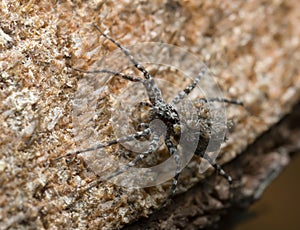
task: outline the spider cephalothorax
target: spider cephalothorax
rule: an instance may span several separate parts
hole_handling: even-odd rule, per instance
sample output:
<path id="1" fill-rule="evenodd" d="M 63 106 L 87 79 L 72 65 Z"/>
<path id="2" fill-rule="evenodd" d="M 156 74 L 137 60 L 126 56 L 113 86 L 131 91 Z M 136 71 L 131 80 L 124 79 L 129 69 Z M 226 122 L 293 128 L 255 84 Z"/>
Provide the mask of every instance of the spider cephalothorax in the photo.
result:
<path id="1" fill-rule="evenodd" d="M 171 129 L 169 130 L 172 131 L 172 129 L 174 133 L 179 133 L 176 130 L 180 124 L 180 120 L 179 115 L 176 109 L 173 105 L 167 104 L 165 102 L 161 101 L 158 101 L 155 106 L 151 107 L 150 114 L 150 120 L 158 119 L 164 122 L 167 127 Z"/>
<path id="2" fill-rule="evenodd" d="M 184 138 L 183 145 L 189 145 L 189 143 L 196 143 L 196 151 L 193 153 L 205 159 L 231 184 L 232 178 L 224 172 L 219 165 L 214 162 L 205 152 L 207 146 L 211 136 L 214 131 L 211 126 L 209 117 L 202 117 L 201 113 L 197 118 L 197 125 L 194 127 L 190 127 L 187 121 L 181 120 L 176 106 L 195 88 L 200 80 L 207 72 L 207 68 L 203 66 L 198 74 L 191 83 L 182 91 L 168 104 L 163 98 L 161 91 L 152 77 L 145 67 L 138 63 L 128 50 L 108 35 L 102 32 L 100 28 L 95 25 L 96 29 L 107 39 L 117 46 L 126 56 L 131 62 L 137 70 L 143 74 L 144 78 L 137 77 L 111 70 L 106 69 L 90 71 L 76 70 L 87 73 L 104 73 L 113 75 L 130 81 L 142 83 L 146 90 L 149 102 L 141 102 L 141 104 L 149 108 L 148 123 L 140 124 L 140 131 L 133 134 L 118 138 L 89 148 L 64 155 L 55 159 L 59 159 L 68 156 L 75 155 L 103 148 L 120 143 L 128 142 L 137 139 L 144 138 L 148 138 L 150 143 L 146 151 L 137 155 L 133 160 L 113 172 L 109 177 L 105 178 L 107 180 L 111 179 L 125 172 L 130 168 L 138 164 L 142 159 L 155 152 L 159 145 L 161 137 L 164 136 L 164 143 L 168 150 L 169 154 L 173 156 L 176 163 L 176 170 L 175 174 L 168 198 L 174 194 L 181 169 L 181 160 L 180 155 L 177 150 L 180 143 L 180 137 Z M 229 100 L 221 98 L 202 98 L 199 100 L 205 103 L 209 100 L 213 102 L 223 102 L 241 105 L 243 103 L 233 100 Z M 87 186 L 84 192 L 103 182 L 102 178 Z"/>

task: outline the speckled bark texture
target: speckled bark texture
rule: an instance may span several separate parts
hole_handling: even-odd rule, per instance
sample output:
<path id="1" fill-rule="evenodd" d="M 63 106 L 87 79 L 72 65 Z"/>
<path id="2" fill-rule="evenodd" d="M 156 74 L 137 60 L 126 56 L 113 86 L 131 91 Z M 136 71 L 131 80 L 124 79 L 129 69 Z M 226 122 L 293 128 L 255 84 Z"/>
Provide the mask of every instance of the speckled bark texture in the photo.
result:
<path id="1" fill-rule="evenodd" d="M 230 172 L 234 178 L 238 178 L 237 183 L 233 186 L 230 198 L 221 179 L 215 175 L 207 178 L 204 182 L 195 186 L 187 192 L 176 197 L 170 206 L 153 214 L 148 219 L 143 218 L 135 223 L 124 228 L 125 230 L 140 229 L 208 229 L 231 229 L 230 226 L 236 223 L 236 218 L 233 216 L 243 211 L 253 203 L 259 199 L 267 186 L 275 179 L 288 164 L 292 155 L 300 153 L 300 144 L 299 140 L 300 130 L 300 124 L 299 120 L 300 114 L 300 103 L 294 109 L 292 113 L 285 117 L 281 122 L 270 129 L 259 138 L 240 155 L 234 160 L 226 165 L 225 169 Z M 289 222 L 286 226 L 289 227 Z"/>
<path id="2" fill-rule="evenodd" d="M 144 189 L 129 189 L 105 182 L 83 194 L 70 206 L 82 187 L 94 180 L 98 173 L 108 169 L 110 162 L 98 161 L 98 171 L 94 172 L 83 157 L 53 161 L 54 158 L 76 149 L 76 145 L 82 147 L 90 146 L 95 140 L 87 138 L 81 140 L 75 133 L 73 101 L 80 87 L 80 81 L 86 79 L 86 75 L 74 70 L 70 66 L 88 70 L 100 61 L 103 56 L 116 48 L 99 34 L 91 24 L 95 23 L 112 36 L 126 46 L 148 41 L 165 42 L 184 48 L 200 57 L 210 68 L 226 98 L 238 99 L 244 102 L 245 107 L 228 106 L 227 113 L 232 126 L 227 137 L 227 141 L 223 144 L 218 162 L 222 164 L 230 162 L 257 138 L 289 113 L 300 97 L 299 2 L 295 0 L 211 1 L 100 1 L 16 1 L 2 0 L 0 4 L 0 228 L 79 229 L 118 229 L 140 218 L 150 216 L 169 192 L 170 183 Z M 194 204 L 192 208 L 183 208 L 167 220 L 157 221 L 156 227 L 162 229 L 187 227 L 185 220 L 180 221 L 180 216 L 196 215 L 192 227 L 205 227 L 218 220 L 221 214 L 210 210 L 220 210 L 223 214 L 231 204 L 228 185 L 221 177 L 214 177 L 210 183 L 205 183 L 183 195 Z M 98 113 L 93 116 L 94 125 L 85 129 L 94 131 L 100 141 L 112 139 L 114 135 L 110 120 L 115 94 L 126 85 L 125 81 L 113 77 L 97 101 Z M 200 159 L 194 158 L 182 173 L 177 192 L 183 193 L 213 172 L 209 169 L 204 175 L 198 171 Z M 228 172 L 237 180 L 233 187 L 239 190 L 235 194 L 261 194 L 251 190 L 254 183 L 264 184 L 259 175 L 268 175 L 268 168 L 253 179 L 233 165 Z M 274 154 L 255 157 L 252 162 L 274 162 L 274 168 L 281 168 L 288 163 L 288 154 Z M 122 148 L 115 146 L 105 150 L 105 154 L 111 155 L 116 159 L 125 153 Z M 202 190 L 198 197 L 187 195 L 197 193 Z M 184 202 L 183 198 L 175 202 Z M 187 84 L 182 81 L 182 88 Z M 166 79 L 173 82 L 177 79 Z"/>

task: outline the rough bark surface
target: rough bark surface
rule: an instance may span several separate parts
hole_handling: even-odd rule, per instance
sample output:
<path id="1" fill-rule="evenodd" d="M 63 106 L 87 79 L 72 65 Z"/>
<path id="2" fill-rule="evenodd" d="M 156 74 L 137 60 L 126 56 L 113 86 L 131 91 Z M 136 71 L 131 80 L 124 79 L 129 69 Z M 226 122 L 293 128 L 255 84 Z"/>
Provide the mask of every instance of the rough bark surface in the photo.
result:
<path id="1" fill-rule="evenodd" d="M 298 104 L 292 113 L 285 117 L 281 122 L 270 129 L 259 138 L 240 155 L 234 160 L 225 166 L 225 169 L 230 172 L 233 177 L 237 179 L 237 183 L 233 186 L 230 197 L 223 194 L 228 194 L 228 191 L 224 191 L 222 181 L 215 175 L 209 177 L 203 182 L 195 186 L 187 192 L 176 197 L 173 203 L 167 208 L 151 215 L 148 219 L 143 219 L 125 228 L 126 230 L 135 229 L 182 229 L 198 229 L 210 227 L 214 229 L 218 227 L 227 229 L 226 216 L 231 213 L 236 213 L 246 208 L 261 197 L 265 188 L 271 183 L 288 164 L 293 154 L 300 154 L 300 144 L 299 140 L 300 130 L 300 124 L 299 120 L 300 114 L 300 104 Z"/>
<path id="2" fill-rule="evenodd" d="M 75 149 L 91 146 L 96 140 L 88 138 L 80 139 L 75 131 L 74 99 L 80 88 L 80 81 L 85 80 L 86 75 L 73 70 L 70 66 L 88 70 L 95 68 L 103 56 L 116 47 L 103 39 L 91 24 L 95 23 L 125 46 L 147 41 L 164 42 L 182 47 L 199 56 L 210 68 L 226 98 L 240 99 L 246 107 L 227 106 L 228 119 L 234 123 L 222 148 L 217 162 L 224 164 L 230 162 L 258 137 L 279 121 L 283 116 L 289 113 L 300 97 L 299 2 L 295 0 L 253 1 L 175 1 L 171 0 L 145 1 L 39 1 L 0 1 L 0 8 L 0 228 L 52 228 L 90 228 L 113 229 L 120 228 L 142 217 L 150 216 L 168 193 L 170 183 L 145 189 L 132 189 L 120 187 L 110 183 L 104 183 L 82 195 L 71 208 L 67 208 L 82 186 L 95 179 L 96 175 L 112 166 L 110 161 L 97 159 L 97 173 L 89 167 L 92 160 L 88 161 L 83 156 L 57 161 L 52 160 Z M 176 200 L 180 207 L 189 207 L 180 203 L 187 199 L 192 208 L 182 208 L 181 214 L 164 217 L 155 226 L 165 228 L 187 226 L 186 216 L 195 216 L 191 226 L 207 226 L 219 219 L 219 213 L 233 205 L 229 199 L 228 185 L 218 176 L 210 182 L 195 187 Z M 267 168 L 259 167 L 262 171 L 252 176 L 251 166 L 246 173 L 234 164 L 227 169 L 237 181 L 235 185 L 238 189 L 237 200 L 260 193 L 252 190 L 265 187 L 265 177 L 288 163 L 288 154 L 275 152 L 266 154 L 248 153 L 239 164 L 256 161 L 271 166 Z M 91 127 L 79 127 L 84 130 L 92 130 L 99 142 L 114 138 L 110 120 L 115 96 L 127 83 L 113 77 L 97 101 L 97 110 Z M 213 172 L 209 169 L 205 174 L 199 172 L 200 159 L 194 158 L 183 172 L 177 191 L 183 193 Z M 105 154 L 118 158 L 125 151 L 117 146 L 105 150 Z M 176 83 L 183 87 L 189 83 L 167 76 L 165 80 Z M 170 214 L 177 206 L 171 206 L 166 213 Z M 168 86 L 163 86 L 162 91 L 168 93 Z M 199 192 L 199 197 L 191 195 Z"/>

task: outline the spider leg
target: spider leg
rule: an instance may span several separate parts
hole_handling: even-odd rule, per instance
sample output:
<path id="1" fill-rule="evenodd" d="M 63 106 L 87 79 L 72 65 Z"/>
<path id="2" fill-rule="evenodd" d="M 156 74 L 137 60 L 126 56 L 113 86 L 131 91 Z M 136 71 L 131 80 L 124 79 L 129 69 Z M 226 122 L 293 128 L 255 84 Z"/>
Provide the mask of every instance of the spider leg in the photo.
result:
<path id="1" fill-rule="evenodd" d="M 103 69 L 101 70 L 94 70 L 90 71 L 74 68 L 72 66 L 72 70 L 73 69 L 80 72 L 87 73 L 107 73 L 124 78 L 124 79 L 129 80 L 135 82 L 143 82 L 144 80 L 144 79 L 137 77 L 133 77 L 135 76 L 128 75 L 115 71 Z"/>
<path id="2" fill-rule="evenodd" d="M 143 137 L 144 137 L 150 134 L 151 132 L 150 128 L 148 128 L 144 130 L 139 132 L 134 133 L 134 134 L 119 138 L 109 141 L 100 144 L 93 147 L 88 148 L 83 150 L 79 150 L 75 152 L 68 153 L 64 155 L 58 157 L 54 159 L 55 161 L 60 159 L 66 157 L 74 155 L 78 155 L 78 154 L 87 152 L 92 151 L 103 148 L 120 143 L 129 141 Z"/>
<path id="3" fill-rule="evenodd" d="M 155 82 L 150 74 L 145 68 L 145 67 L 138 63 L 128 50 L 124 47 L 118 42 L 108 35 L 103 32 L 96 24 L 94 24 L 95 28 L 107 39 L 111 41 L 113 43 L 125 54 L 134 65 L 136 69 L 143 73 L 144 76 L 147 81 L 143 81 L 143 83 L 146 89 L 150 100 L 153 105 L 154 105 L 159 101 L 163 101 L 161 92 L 159 88 L 157 86 Z"/>
<path id="4" fill-rule="evenodd" d="M 140 64 L 136 61 L 129 51 L 118 42 L 108 35 L 103 32 L 95 23 L 94 25 L 95 27 L 102 35 L 113 43 L 127 56 L 137 69 L 143 73 L 146 79 L 150 79 L 152 78 L 151 76 L 145 68 Z"/>
<path id="5" fill-rule="evenodd" d="M 180 169 L 181 164 L 180 157 L 176 150 L 177 150 L 170 138 L 170 135 L 167 134 L 165 138 L 165 143 L 168 149 L 170 154 L 175 157 L 174 158 L 176 163 L 176 169 L 175 176 L 174 176 L 172 185 L 170 189 L 170 191 L 167 197 L 162 203 L 160 206 L 163 207 L 171 198 L 174 194 L 176 189 L 181 170 Z"/>
<path id="6" fill-rule="evenodd" d="M 105 180 L 107 181 L 125 172 L 130 168 L 133 167 L 143 159 L 151 154 L 156 150 L 159 145 L 160 134 L 154 133 L 153 136 L 153 138 L 151 142 L 147 151 L 136 156 L 132 161 L 113 172 L 112 174 L 105 178 L 101 178 L 98 180 L 89 184 L 83 191 L 84 192 L 85 192 L 96 186 L 101 183 Z"/>
<path id="7" fill-rule="evenodd" d="M 201 69 L 199 74 L 196 77 L 193 82 L 182 91 L 176 96 L 175 97 L 172 101 L 172 102 L 170 103 L 174 105 L 178 103 L 194 89 L 202 77 L 206 74 L 207 70 L 207 68 L 206 67 L 202 67 L 202 69 Z"/>
<path id="8" fill-rule="evenodd" d="M 214 160 L 205 153 L 204 152 L 200 152 L 196 151 L 195 155 L 197 155 L 201 157 L 202 158 L 203 158 L 208 161 L 211 166 L 215 168 L 216 171 L 220 173 L 220 175 L 224 177 L 227 180 L 229 184 L 232 184 L 232 177 L 227 174 L 221 167 L 221 166 L 214 162 Z"/>
<path id="9" fill-rule="evenodd" d="M 239 106 L 244 106 L 243 102 L 236 100 L 229 99 L 223 98 L 199 98 L 198 100 L 206 102 L 219 102 L 223 103 L 222 102 L 230 104 L 241 105 Z"/>

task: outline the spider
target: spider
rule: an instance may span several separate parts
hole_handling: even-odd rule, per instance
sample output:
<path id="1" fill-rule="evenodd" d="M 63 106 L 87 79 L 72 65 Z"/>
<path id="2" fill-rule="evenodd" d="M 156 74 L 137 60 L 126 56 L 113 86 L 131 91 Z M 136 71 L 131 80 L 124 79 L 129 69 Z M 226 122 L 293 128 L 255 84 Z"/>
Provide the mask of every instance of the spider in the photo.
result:
<path id="1" fill-rule="evenodd" d="M 89 71 L 73 68 L 74 70 L 86 73 L 107 73 L 124 79 L 129 81 L 142 83 L 147 93 L 149 102 L 141 102 L 141 105 L 149 108 L 149 123 L 144 123 L 140 125 L 142 129 L 136 133 L 108 141 L 92 147 L 63 155 L 55 158 L 55 160 L 104 148 L 121 143 L 128 142 L 137 139 L 148 138 L 150 141 L 147 151 L 139 154 L 132 160 L 128 163 L 120 167 L 105 179 L 109 180 L 125 172 L 130 168 L 135 166 L 145 158 L 155 152 L 159 145 L 161 136 L 164 135 L 164 143 L 169 153 L 174 159 L 176 163 L 176 170 L 168 196 L 162 204 L 163 205 L 173 196 L 176 189 L 181 170 L 180 166 L 181 160 L 177 150 L 177 144 L 182 132 L 188 133 L 191 138 L 198 133 L 197 146 L 194 154 L 204 159 L 222 176 L 231 184 L 232 179 L 205 151 L 207 145 L 210 138 L 210 134 L 212 130 L 193 129 L 188 127 L 180 121 L 178 112 L 175 107 L 180 102 L 191 93 L 207 72 L 207 67 L 203 67 L 193 81 L 183 90 L 177 94 L 169 104 L 163 99 L 161 91 L 153 78 L 143 65 L 140 64 L 133 56 L 130 51 L 114 39 L 102 31 L 95 23 L 94 26 L 99 33 L 119 48 L 121 52 L 125 55 L 138 71 L 141 72 L 144 78 L 129 75 L 119 72 L 106 69 Z M 209 101 L 227 103 L 243 106 L 242 102 L 235 100 L 231 100 L 223 98 L 200 98 L 205 103 Z M 103 182 L 103 179 L 98 179 L 89 184 L 83 191 L 87 191 Z M 166 129 L 163 133 L 161 129 L 160 124 L 154 121 L 161 120 L 165 125 Z M 198 119 L 202 119 L 200 115 Z"/>

